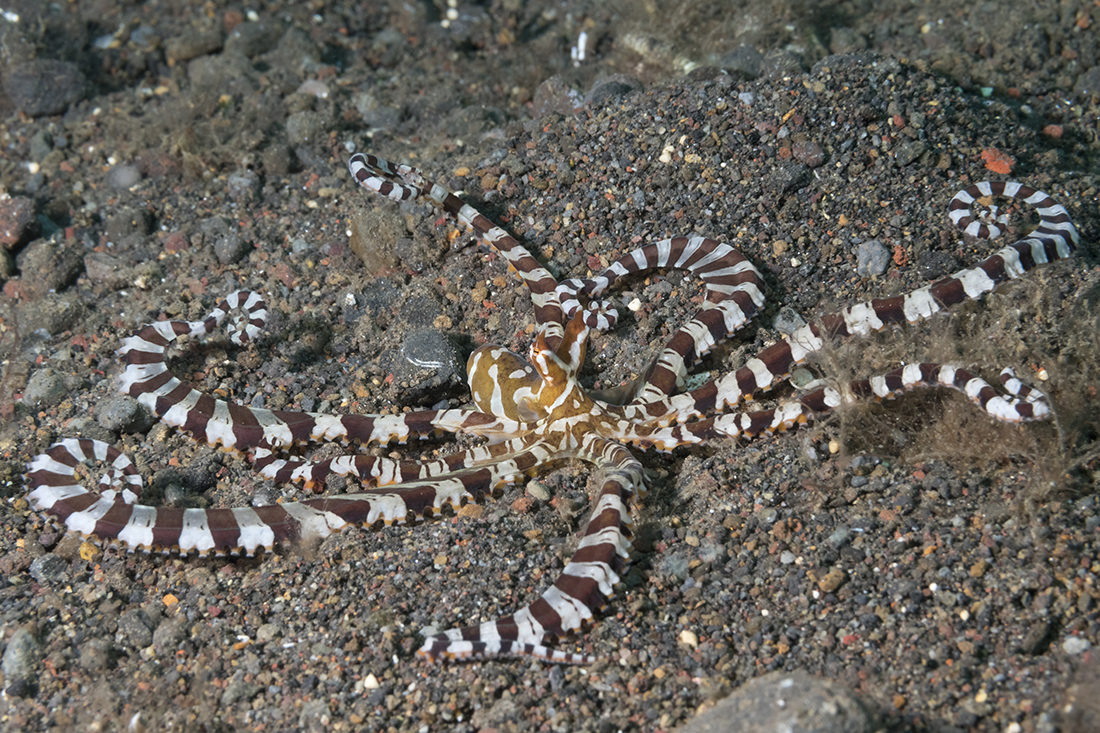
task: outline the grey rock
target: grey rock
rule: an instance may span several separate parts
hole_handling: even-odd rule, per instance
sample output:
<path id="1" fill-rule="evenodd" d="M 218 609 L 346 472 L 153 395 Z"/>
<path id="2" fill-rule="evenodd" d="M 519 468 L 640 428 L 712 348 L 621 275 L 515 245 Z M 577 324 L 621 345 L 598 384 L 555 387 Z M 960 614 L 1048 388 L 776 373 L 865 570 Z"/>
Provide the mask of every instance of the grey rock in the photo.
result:
<path id="1" fill-rule="evenodd" d="M 534 118 L 539 118 L 554 113 L 569 117 L 582 107 L 582 96 L 566 82 L 562 76 L 555 75 L 544 81 L 536 88 L 532 102 Z"/>
<path id="2" fill-rule="evenodd" d="M 186 638 L 187 633 L 183 619 L 174 619 L 158 624 L 152 634 L 152 644 L 160 653 L 173 653 L 178 647 L 179 643 Z"/>
<path id="3" fill-rule="evenodd" d="M 32 561 L 29 570 L 30 574 L 41 586 L 52 586 L 68 582 L 70 565 L 64 559 L 55 554 L 49 553 L 38 556 Z"/>
<path id="4" fill-rule="evenodd" d="M 256 696 L 263 689 L 262 685 L 245 681 L 245 670 L 238 670 L 230 680 L 221 697 L 221 705 L 230 705 L 241 700 L 249 700 Z"/>
<path id="5" fill-rule="evenodd" d="M 598 109 L 606 106 L 626 96 L 632 92 L 642 88 L 641 82 L 634 78 L 623 74 L 611 74 L 596 81 L 585 97 L 585 104 L 591 108 Z"/>
<path id="6" fill-rule="evenodd" d="M 293 152 L 287 145 L 275 141 L 262 152 L 262 163 L 265 174 L 268 178 L 285 176 L 291 171 L 295 164 Z"/>
<path id="7" fill-rule="evenodd" d="M 356 109 L 362 117 L 364 124 L 371 129 L 384 129 L 394 127 L 400 120 L 400 110 L 396 107 L 385 103 L 370 91 L 361 91 L 353 95 L 352 102 Z M 537 108 L 537 91 L 536 93 L 536 110 Z"/>
<path id="8" fill-rule="evenodd" d="M 182 62 L 219 51 L 223 44 L 223 35 L 221 30 L 213 25 L 206 27 L 194 27 L 186 29 L 179 35 L 167 40 L 165 44 L 165 53 L 168 61 L 172 63 Z"/>
<path id="9" fill-rule="evenodd" d="M 120 190 L 125 190 L 130 188 L 140 182 L 141 178 L 140 170 L 135 166 L 125 164 L 121 164 L 112 167 L 108 172 L 106 180 L 108 185 L 112 188 Z"/>
<path id="10" fill-rule="evenodd" d="M 399 64 L 404 55 L 404 51 L 407 41 L 404 35 L 395 28 L 388 28 L 375 34 L 370 42 L 369 57 L 384 67 L 389 67 Z"/>
<path id="11" fill-rule="evenodd" d="M 794 159 L 812 169 L 820 167 L 825 161 L 825 155 L 821 145 L 815 141 L 809 140 L 797 141 L 792 145 L 792 152 Z"/>
<path id="12" fill-rule="evenodd" d="M 404 341 L 401 348 L 401 354 L 408 363 L 416 369 L 433 369 L 443 379 L 463 372 L 463 366 L 456 347 L 444 333 L 435 329 L 420 329 L 411 332 Z"/>
<path id="13" fill-rule="evenodd" d="M 87 277 L 91 282 L 107 286 L 112 289 L 118 289 L 126 285 L 123 263 L 119 258 L 101 252 L 92 252 L 84 256 L 84 267 Z"/>
<path id="14" fill-rule="evenodd" d="M 267 643 L 282 636 L 283 632 L 281 628 L 275 624 L 271 623 L 265 623 L 257 629 L 256 636 L 257 643 Z"/>
<path id="15" fill-rule="evenodd" d="M 1062 644 L 1062 649 L 1067 655 L 1074 656 L 1079 655 L 1089 650 L 1091 646 L 1091 642 L 1087 639 L 1077 636 L 1068 636 Z"/>
<path id="16" fill-rule="evenodd" d="M 204 236 L 213 238 L 223 236 L 231 231 L 229 222 L 224 217 L 218 216 L 213 216 L 203 220 L 198 227 Z"/>
<path id="17" fill-rule="evenodd" d="M 798 54 L 788 50 L 772 49 L 764 58 L 762 73 L 765 78 L 780 79 L 801 74 L 805 68 L 802 59 Z"/>
<path id="18" fill-rule="evenodd" d="M 254 75 L 254 70 L 247 58 L 238 54 L 219 54 L 215 56 L 201 56 L 190 61 L 187 67 L 188 78 L 194 88 L 201 88 L 212 92 L 230 87 L 243 85 L 248 88 L 250 78 Z"/>
<path id="19" fill-rule="evenodd" d="M 831 52 L 835 54 L 853 53 L 861 51 L 867 48 L 868 44 L 866 37 L 861 33 L 850 27 L 838 27 L 833 29 L 832 28 L 829 46 Z"/>
<path id="20" fill-rule="evenodd" d="M 146 207 L 123 207 L 107 218 L 105 234 L 109 242 L 119 245 L 127 245 L 136 243 L 147 234 L 151 233 L 155 223 L 153 215 Z"/>
<path id="21" fill-rule="evenodd" d="M 227 190 L 231 199 L 235 201 L 246 201 L 255 197 L 259 190 L 259 178 L 253 171 L 243 171 L 230 175 L 227 180 Z"/>
<path id="22" fill-rule="evenodd" d="M 79 664 L 86 672 L 97 672 L 107 669 L 112 660 L 113 650 L 110 644 L 103 639 L 93 638 L 85 641 L 80 650 Z"/>
<path id="23" fill-rule="evenodd" d="M 216 239 L 214 246 L 214 253 L 219 262 L 224 265 L 236 263 L 246 256 L 252 248 L 251 243 L 243 239 L 235 233 L 230 233 Z"/>
<path id="24" fill-rule="evenodd" d="M 48 239 L 38 239 L 30 243 L 16 258 L 17 264 L 22 273 L 25 284 L 34 292 L 40 295 L 65 289 L 76 280 L 83 268 L 83 252 L 62 242 L 58 242 Z"/>
<path id="25" fill-rule="evenodd" d="M 17 196 L 8 199 L 0 200 L 0 243 L 5 249 L 10 249 L 29 239 L 37 228 L 33 200 L 29 198 Z"/>
<path id="26" fill-rule="evenodd" d="M 71 105 L 83 99 L 85 95 L 85 77 L 75 64 L 51 59 L 36 59 L 13 66 L 7 73 L 6 89 L 14 105 L 25 114 L 32 117 L 62 113 Z"/>
<path id="27" fill-rule="evenodd" d="M 793 333 L 807 324 L 805 318 L 796 310 L 788 306 L 784 306 L 779 309 L 773 322 L 773 327 L 782 333 L 788 335 Z"/>
<path id="28" fill-rule="evenodd" d="M 1074 93 L 1082 96 L 1095 97 L 1100 97 L 1100 65 L 1096 65 L 1079 76 L 1073 88 Z"/>
<path id="29" fill-rule="evenodd" d="M 307 702 L 302 705 L 298 721 L 298 729 L 310 733 L 329 730 L 331 725 L 329 707 L 327 701 L 314 699 Z"/>
<path id="30" fill-rule="evenodd" d="M 83 307 L 74 295 L 48 294 L 39 300 L 28 303 L 20 308 L 19 319 L 20 332 L 25 334 L 40 331 L 52 336 L 69 329 L 83 313 Z M 28 275 L 24 269 L 24 279 Z"/>
<path id="31" fill-rule="evenodd" d="M 912 163 L 922 156 L 926 149 L 925 145 L 922 141 L 916 140 L 904 142 L 895 149 L 893 154 L 895 163 L 900 166 L 905 166 Z"/>
<path id="32" fill-rule="evenodd" d="M 288 142 L 292 145 L 296 146 L 308 143 L 315 143 L 327 136 L 325 120 L 321 115 L 312 111 L 302 111 L 288 116 L 286 123 L 286 134 Z"/>
<path id="33" fill-rule="evenodd" d="M 141 25 L 130 34 L 130 42 L 139 48 L 145 51 L 154 51 L 161 44 L 161 37 L 154 28 L 148 25 Z"/>
<path id="34" fill-rule="evenodd" d="M 716 706 L 676 730 L 680 733 L 774 733 L 781 730 L 790 733 L 870 733 L 876 729 L 876 722 L 864 704 L 849 690 L 828 680 L 799 671 L 791 672 L 774 672 L 748 682 Z"/>
<path id="35" fill-rule="evenodd" d="M 857 249 L 857 274 L 861 277 L 871 277 L 883 274 L 886 270 L 890 261 L 890 252 L 879 240 L 867 240 L 859 245 Z"/>
<path id="36" fill-rule="evenodd" d="M 288 74 L 311 75 L 316 71 L 321 61 L 321 48 L 309 38 L 308 34 L 299 28 L 292 27 L 280 38 L 275 48 L 263 58 L 274 67 L 283 68 Z"/>
<path id="37" fill-rule="evenodd" d="M 39 129 L 31 138 L 29 143 L 30 159 L 40 162 L 44 160 L 54 148 L 51 132 L 47 129 Z"/>
<path id="38" fill-rule="evenodd" d="M 754 47 L 743 44 L 720 59 L 718 65 L 732 75 L 749 80 L 757 78 L 763 73 L 764 63 L 764 56 Z"/>
<path id="39" fill-rule="evenodd" d="M 249 58 L 265 53 L 275 47 L 284 32 L 282 24 L 273 20 L 259 20 L 240 23 L 230 32 L 225 44 L 225 54 L 240 54 Z"/>
<path id="40" fill-rule="evenodd" d="M 146 612 L 136 608 L 124 612 L 118 619 L 118 633 L 122 640 L 131 647 L 142 649 L 151 645 L 153 640 L 153 630 L 155 625 Z"/>
<path id="41" fill-rule="evenodd" d="M 3 673 L 7 692 L 17 696 L 25 696 L 32 692 L 32 684 L 35 678 L 35 668 L 41 658 L 41 652 L 32 632 L 26 627 L 16 630 L 8 642 L 0 664 L 0 669 Z"/>
<path id="42" fill-rule="evenodd" d="M 52 369 L 44 368 L 34 372 L 30 378 L 23 394 L 23 403 L 31 407 L 49 407 L 59 404 L 68 393 L 68 389 L 62 376 Z"/>
<path id="43" fill-rule="evenodd" d="M 803 165 L 792 161 L 784 161 L 778 167 L 767 174 L 763 183 L 765 189 L 770 195 L 779 196 L 787 194 L 800 188 L 808 183 L 812 176 L 810 170 Z"/>
<path id="44" fill-rule="evenodd" d="M 156 418 L 142 405 L 134 398 L 122 395 L 114 395 L 99 402 L 95 408 L 95 417 L 97 424 L 110 431 L 137 432 L 145 432 L 156 422 Z"/>
<path id="45" fill-rule="evenodd" d="M 244 240 L 236 231 L 227 220 L 220 216 L 214 216 L 206 219 L 200 224 L 200 231 L 208 244 L 212 242 L 215 255 L 222 264 L 232 264 L 243 258 L 252 248 L 251 242 Z"/>

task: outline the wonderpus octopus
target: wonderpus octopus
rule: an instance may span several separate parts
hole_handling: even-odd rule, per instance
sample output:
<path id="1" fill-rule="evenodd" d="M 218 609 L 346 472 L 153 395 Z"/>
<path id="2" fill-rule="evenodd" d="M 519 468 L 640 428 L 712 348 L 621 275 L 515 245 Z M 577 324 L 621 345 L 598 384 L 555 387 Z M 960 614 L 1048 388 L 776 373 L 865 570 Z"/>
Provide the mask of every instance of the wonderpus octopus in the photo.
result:
<path id="1" fill-rule="evenodd" d="M 744 411 L 742 403 L 786 380 L 792 369 L 828 342 L 926 318 L 969 299 L 974 299 L 1040 265 L 1071 256 L 1078 236 L 1065 209 L 1043 193 L 1014 182 L 986 182 L 967 187 L 952 198 L 948 211 L 955 226 L 976 237 L 997 237 L 1006 218 L 988 198 L 1020 199 L 1036 209 L 1042 221 L 1033 232 L 970 268 L 903 295 L 860 303 L 801 327 L 732 371 L 691 390 L 684 387 L 689 368 L 758 313 L 764 301 L 762 275 L 732 246 L 700 236 L 670 238 L 627 253 L 595 277 L 558 282 L 516 239 L 418 170 L 359 153 L 348 162 L 352 176 L 363 187 L 402 202 L 425 197 L 496 250 L 521 277 L 533 300 L 537 331 L 528 359 L 495 345 L 480 346 L 468 359 L 472 408 L 415 411 L 397 415 L 338 415 L 245 407 L 202 393 L 173 375 L 166 363 L 166 349 L 182 335 L 206 337 L 234 310 L 242 312 L 230 329 L 230 340 L 239 345 L 255 339 L 268 318 L 264 299 L 256 292 L 234 291 L 202 322 L 162 321 L 148 325 L 122 342 L 120 390 L 136 398 L 168 424 L 206 442 L 246 453 L 261 477 L 319 488 L 330 474 L 354 477 L 364 487 L 358 492 L 265 506 L 191 509 L 139 505 L 143 480 L 125 454 L 103 441 L 64 439 L 30 461 L 26 478 L 34 507 L 62 521 L 69 530 L 145 552 L 252 555 L 283 542 L 323 538 L 346 527 L 412 523 L 484 498 L 503 486 L 566 459 L 579 459 L 596 467 L 600 488 L 571 560 L 541 596 L 509 616 L 428 636 L 418 653 L 432 659 L 523 655 L 555 662 L 584 663 L 592 658 L 545 647 L 547 639 L 580 630 L 606 604 L 631 557 L 631 509 L 646 493 L 644 469 L 631 448 L 666 450 L 720 438 L 745 439 L 781 431 L 852 400 L 890 397 L 922 385 L 958 389 L 996 420 L 1013 422 L 1046 418 L 1050 409 L 1043 395 L 1018 381 L 1008 369 L 1001 374 L 1003 393 L 961 367 L 943 364 L 909 364 L 884 375 L 844 385 L 814 384 L 800 396 L 757 411 Z M 615 405 L 588 392 L 578 381 L 590 329 L 611 329 L 618 315 L 604 297 L 620 278 L 654 268 L 687 270 L 705 284 L 705 301 Z M 294 448 L 311 443 L 387 444 L 442 433 L 469 433 L 484 441 L 434 461 L 399 460 L 356 453 L 318 460 L 297 457 Z M 77 465 L 93 459 L 110 466 L 94 491 L 78 484 Z"/>

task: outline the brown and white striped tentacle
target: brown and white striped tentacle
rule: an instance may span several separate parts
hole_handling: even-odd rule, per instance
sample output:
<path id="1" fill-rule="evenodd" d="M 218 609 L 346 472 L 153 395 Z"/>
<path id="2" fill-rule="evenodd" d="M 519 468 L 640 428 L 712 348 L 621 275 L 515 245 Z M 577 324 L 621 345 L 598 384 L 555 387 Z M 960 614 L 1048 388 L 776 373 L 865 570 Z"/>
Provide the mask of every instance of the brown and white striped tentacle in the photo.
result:
<path id="1" fill-rule="evenodd" d="M 771 435 L 811 421 L 815 416 L 835 409 L 844 402 L 839 391 L 830 387 L 822 387 L 812 391 L 801 398 L 785 400 L 767 409 L 726 414 L 669 426 L 658 426 L 624 423 L 625 428 L 619 437 L 622 441 L 665 452 L 681 446 L 698 444 L 720 438 L 738 438 L 748 440 L 765 435 Z"/>
<path id="2" fill-rule="evenodd" d="M 613 327 L 617 319 L 617 311 L 606 305 L 603 314 L 589 312 L 582 300 L 592 301 L 601 297 L 622 277 L 651 269 L 662 268 L 687 270 L 700 278 L 706 287 L 707 303 L 717 304 L 742 291 L 748 299 L 742 298 L 746 312 L 752 311 L 762 303 L 763 281 L 758 270 L 737 250 L 728 244 L 700 236 L 671 238 L 630 251 L 612 263 L 601 273 L 591 278 L 565 280 L 557 287 L 567 319 L 581 311 L 587 327 L 603 330 Z"/>
<path id="3" fill-rule="evenodd" d="M 851 382 L 844 391 L 831 386 L 815 386 L 799 399 L 785 400 L 768 409 L 734 413 L 663 427 L 648 427 L 644 425 L 629 425 L 618 438 L 626 442 L 667 451 L 679 446 L 697 444 L 720 437 L 748 439 L 784 431 L 851 402 L 867 398 L 882 400 L 891 399 L 918 388 L 931 387 L 949 388 L 960 392 L 995 420 L 1012 423 L 1046 419 L 1050 414 L 1050 407 L 1043 393 L 1021 382 L 1008 367 L 1001 371 L 1000 382 L 1008 396 L 1002 394 L 982 378 L 959 366 L 935 363 L 908 364 L 883 375 Z"/>
<path id="4" fill-rule="evenodd" d="M 760 352 L 736 371 L 691 391 L 646 405 L 631 406 L 627 416 L 631 419 L 665 424 L 679 422 L 731 407 L 783 381 L 793 367 L 821 349 L 829 339 L 862 336 L 889 326 L 917 322 L 965 301 L 979 298 L 1007 280 L 1018 278 L 1035 267 L 1070 257 L 1078 241 L 1078 235 L 1064 208 L 1043 193 L 1016 183 L 987 183 L 969 186 L 952 200 L 951 217 L 955 224 L 969 233 L 994 235 L 1000 231 L 997 227 L 981 223 L 968 206 L 978 199 L 990 195 L 1018 198 L 1036 206 L 1041 218 L 1040 226 L 1023 239 L 1001 249 L 975 266 L 903 295 L 859 303 L 802 327 L 780 342 Z"/>
<path id="5" fill-rule="evenodd" d="M 124 340 L 118 353 L 127 366 L 119 378 L 119 390 L 138 399 L 170 426 L 177 427 L 210 444 L 245 450 L 259 446 L 279 448 L 311 442 L 344 441 L 384 444 L 395 440 L 403 443 L 411 437 L 427 437 L 439 431 L 465 431 L 491 437 L 513 434 L 517 426 L 510 421 L 469 410 L 422 411 L 392 416 L 366 415 L 339 415 L 253 408 L 228 402 L 203 393 L 173 375 L 165 362 L 167 348 L 182 335 L 200 337 L 210 334 L 232 309 L 243 308 L 247 316 L 234 322 L 230 336 L 235 343 L 242 344 L 254 339 L 266 322 L 267 312 L 263 299 L 255 292 L 237 291 L 227 297 L 202 322 L 166 321 L 150 324 Z"/>
<path id="6" fill-rule="evenodd" d="M 1008 396 L 1002 394 L 984 379 L 957 365 L 933 363 L 908 364 L 883 375 L 854 382 L 849 387 L 855 398 L 873 397 L 879 400 L 890 399 L 919 387 L 943 387 L 961 392 L 973 403 L 993 418 L 1001 422 L 1014 423 L 1047 419 L 1050 415 L 1050 406 L 1044 394 L 1020 381 L 1010 368 L 1003 369 L 998 377 L 1002 387 Z"/>
<path id="7" fill-rule="evenodd" d="M 349 159 L 348 166 L 353 178 L 363 187 L 396 200 L 413 200 L 422 196 L 467 227 L 502 256 L 515 269 L 530 291 L 537 325 L 554 345 L 559 340 L 565 320 L 557 291 L 558 281 L 514 237 L 491 221 L 444 186 L 426 179 L 419 170 L 403 165 L 396 165 L 370 154 L 355 154 Z"/>
<path id="8" fill-rule="evenodd" d="M 537 466 L 551 461 L 554 451 L 538 445 L 529 448 L 534 441 L 528 437 L 520 437 L 503 442 L 481 445 L 433 461 L 401 460 L 358 454 L 344 455 L 317 460 L 283 458 L 264 447 L 255 450 L 253 465 L 257 473 L 278 483 L 302 482 L 308 488 L 323 488 L 325 480 L 329 475 L 353 476 L 366 485 L 380 486 L 417 481 L 424 481 L 461 471 L 498 463 L 510 457 L 522 473 L 528 473 Z"/>
<path id="9" fill-rule="evenodd" d="M 1071 251 L 1078 242 L 1078 235 L 1067 211 L 1047 194 L 1017 182 L 982 182 L 973 185 L 956 194 L 949 205 L 949 215 L 956 227 L 975 237 L 993 239 L 1000 235 L 1002 226 L 1007 225 L 1007 215 L 998 213 L 998 207 L 990 203 L 981 214 L 973 212 L 973 206 L 979 199 L 989 197 L 1004 197 L 1023 201 L 1035 207 L 1041 218 L 1041 224 L 1028 238 L 1057 241 L 1061 240 Z M 1058 258 L 1064 258 L 1070 256 L 1067 251 Z"/>
<path id="10" fill-rule="evenodd" d="M 82 489 L 76 485 L 75 468 L 87 459 L 110 465 L 101 478 L 96 491 L 108 503 L 132 504 L 140 497 L 143 487 L 143 481 L 130 459 L 115 447 L 99 441 L 69 438 L 57 442 L 44 453 L 36 456 L 28 466 L 28 472 L 33 477 L 31 483 L 35 488 L 30 497 L 33 501 L 41 501 L 52 495 L 57 499 Z"/>
<path id="11" fill-rule="evenodd" d="M 739 251 L 727 244 L 700 237 L 671 239 L 667 249 L 659 242 L 652 251 L 658 267 L 666 266 L 686 269 L 699 276 L 706 286 L 706 302 L 689 322 L 675 333 L 645 374 L 642 388 L 632 404 L 644 404 L 665 398 L 681 386 L 689 368 L 693 366 L 717 344 L 744 326 L 760 311 L 764 304 L 763 279 L 759 272 Z"/>
<path id="12" fill-rule="evenodd" d="M 401 524 L 435 516 L 447 505 L 453 509 L 496 491 L 500 486 L 514 481 L 538 464 L 543 456 L 527 451 L 503 457 L 492 463 L 422 480 L 409 481 L 391 489 L 379 489 L 268 506 L 225 509 L 187 509 L 149 506 L 135 503 L 142 481 L 128 458 L 113 447 L 99 441 L 68 439 L 55 444 L 28 464 L 28 480 L 35 509 L 56 516 L 70 530 L 135 551 L 208 555 L 249 555 L 271 550 L 275 543 L 318 540 L 352 525 Z M 93 492 L 80 485 L 75 478 L 75 467 L 85 461 L 108 461 L 118 476 L 102 482 Z M 123 489 L 106 488 L 122 483 Z"/>
<path id="13" fill-rule="evenodd" d="M 529 656 L 552 662 L 579 664 L 595 661 L 591 657 L 554 650 L 543 645 L 547 636 L 556 637 L 578 630 L 593 619 L 594 612 L 604 607 L 628 564 L 631 545 L 629 538 L 629 503 L 635 493 L 644 493 L 643 467 L 624 446 L 591 434 L 586 438 L 578 456 L 595 464 L 603 473 L 603 482 L 583 536 L 571 559 L 555 582 L 534 602 L 510 615 L 475 626 L 454 629 L 428 637 L 417 654 L 435 660 L 482 658 L 508 656 Z"/>
<path id="14" fill-rule="evenodd" d="M 706 302 L 687 324 L 676 332 L 639 381 L 639 392 L 630 402 L 634 404 L 651 403 L 666 397 L 681 386 L 688 370 L 717 344 L 748 323 L 764 304 L 763 280 L 758 270 L 736 249 L 725 243 L 699 236 L 671 238 L 631 251 L 611 264 L 605 271 L 590 279 L 565 281 L 558 288 L 567 318 L 587 307 L 584 320 L 589 327 L 605 330 L 614 325 L 618 313 L 599 298 L 622 276 L 656 268 L 686 269 L 700 278 L 706 287 Z"/>

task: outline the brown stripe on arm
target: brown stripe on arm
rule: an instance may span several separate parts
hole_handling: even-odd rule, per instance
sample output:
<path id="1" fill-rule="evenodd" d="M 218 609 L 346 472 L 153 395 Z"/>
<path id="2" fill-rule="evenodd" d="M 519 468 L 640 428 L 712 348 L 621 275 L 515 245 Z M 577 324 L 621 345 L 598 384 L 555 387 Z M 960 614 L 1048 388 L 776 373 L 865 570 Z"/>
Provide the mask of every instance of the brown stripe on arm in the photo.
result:
<path id="1" fill-rule="evenodd" d="M 815 335 L 821 338 L 840 337 L 846 337 L 851 335 L 848 330 L 846 322 L 842 314 L 836 313 L 831 313 L 823 316 L 819 319 L 810 325 Z"/>
<path id="2" fill-rule="evenodd" d="M 240 548 L 241 528 L 231 509 L 207 509 L 205 513 L 207 527 L 213 540 L 213 551 L 221 553 Z"/>
<path id="3" fill-rule="evenodd" d="M 286 543 L 296 541 L 299 537 L 300 530 L 298 522 L 293 519 L 280 505 L 267 505 L 253 508 L 259 518 L 273 533 L 275 542 L 280 543 Z"/>
<path id="4" fill-rule="evenodd" d="M 180 508 L 168 507 L 158 507 L 156 520 L 152 532 L 153 546 L 158 548 L 169 549 L 177 547 L 182 531 L 184 510 Z"/>
<path id="5" fill-rule="evenodd" d="M 305 412 L 277 410 L 272 412 L 273 417 L 281 422 L 290 431 L 292 444 L 301 445 L 310 441 L 313 429 L 316 424 L 315 419 Z"/>
<path id="6" fill-rule="evenodd" d="M 122 357 L 127 364 L 143 365 L 154 364 L 164 362 L 165 358 L 163 351 L 156 351 L 140 349 L 131 349 Z"/>
<path id="7" fill-rule="evenodd" d="M 963 302 L 968 299 L 962 282 L 957 278 L 946 278 L 931 285 L 929 289 L 929 293 L 940 306 L 946 308 Z"/>
<path id="8" fill-rule="evenodd" d="M 194 407 L 188 411 L 182 428 L 186 431 L 205 440 L 207 435 L 206 428 L 213 415 L 216 398 L 206 394 L 201 394 Z M 181 384 L 166 397 L 158 399 L 157 412 L 162 415 L 169 409 L 183 400 L 193 389 L 189 384 Z"/>
<path id="9" fill-rule="evenodd" d="M 264 430 L 250 408 L 231 402 L 227 402 L 227 408 L 232 429 L 232 433 L 236 441 L 235 447 L 239 450 L 245 450 L 259 445 L 264 442 Z"/>
<path id="10" fill-rule="evenodd" d="M 90 492 L 69 497 L 60 501 L 55 502 L 48 512 L 55 516 L 63 523 L 70 515 L 84 511 L 99 501 L 101 497 L 98 493 Z M 72 476 L 62 483 L 51 484 L 43 483 L 50 486 L 66 486 L 72 484 Z"/>
<path id="11" fill-rule="evenodd" d="M 879 320 L 884 324 L 894 324 L 899 325 L 907 322 L 904 310 L 904 304 L 905 296 L 901 295 L 888 298 L 870 300 L 873 309 Z"/>
<path id="12" fill-rule="evenodd" d="M 169 371 L 165 370 L 141 382 L 132 382 L 127 393 L 133 397 L 137 397 L 143 394 L 157 391 L 161 387 L 172 380 L 175 377 Z"/>
<path id="13" fill-rule="evenodd" d="M 128 524 L 134 512 L 134 504 L 115 503 L 104 515 L 97 520 L 94 533 L 101 541 L 116 538 Z"/>

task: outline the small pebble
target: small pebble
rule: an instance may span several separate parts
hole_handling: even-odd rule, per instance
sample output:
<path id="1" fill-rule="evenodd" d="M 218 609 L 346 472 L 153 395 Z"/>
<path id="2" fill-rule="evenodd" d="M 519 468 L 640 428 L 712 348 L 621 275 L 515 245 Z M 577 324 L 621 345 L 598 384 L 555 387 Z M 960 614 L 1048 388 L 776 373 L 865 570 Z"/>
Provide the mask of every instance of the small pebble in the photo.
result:
<path id="1" fill-rule="evenodd" d="M 880 275 L 885 272 L 890 261 L 890 252 L 879 240 L 869 240 L 860 244 L 857 250 L 857 273 L 861 277 L 871 277 Z"/>
<path id="2" fill-rule="evenodd" d="M 530 480 L 526 486 L 526 493 L 536 500 L 543 502 L 549 501 L 551 497 L 551 492 L 545 484 L 537 480 Z"/>
<path id="3" fill-rule="evenodd" d="M 59 114 L 85 97 L 86 89 L 86 79 L 76 64 L 52 59 L 35 59 L 10 66 L 6 73 L 6 90 L 16 109 L 31 117 Z"/>
<path id="4" fill-rule="evenodd" d="M 135 166 L 123 164 L 113 166 L 108 172 L 106 178 L 108 186 L 117 190 L 125 190 L 134 186 L 140 182 L 141 178 L 140 170 Z"/>
<path id="5" fill-rule="evenodd" d="M 0 199 L 0 245 L 6 248 L 11 248 L 30 236 L 35 228 L 34 203 L 32 199 L 26 197 L 17 196 L 5 199 Z"/>
<path id="6" fill-rule="evenodd" d="M 1075 656 L 1083 653 L 1091 648 L 1091 641 L 1077 636 L 1069 636 L 1062 644 L 1063 651 L 1068 655 Z"/>

